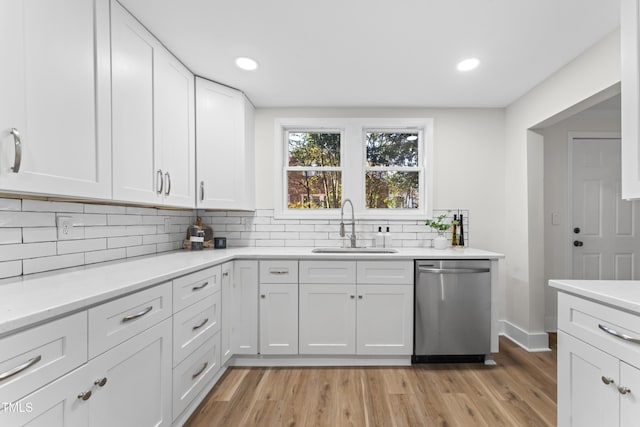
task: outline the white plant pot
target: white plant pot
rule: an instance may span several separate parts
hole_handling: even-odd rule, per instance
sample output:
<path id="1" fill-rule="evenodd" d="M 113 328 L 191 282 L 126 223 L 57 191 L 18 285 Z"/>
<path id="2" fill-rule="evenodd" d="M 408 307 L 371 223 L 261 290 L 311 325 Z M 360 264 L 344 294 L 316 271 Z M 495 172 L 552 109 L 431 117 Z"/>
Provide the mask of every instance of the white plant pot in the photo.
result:
<path id="1" fill-rule="evenodd" d="M 438 249 L 445 249 L 450 246 L 448 245 L 450 244 L 449 239 L 444 236 L 437 236 L 437 237 L 433 239 L 433 248 Z"/>

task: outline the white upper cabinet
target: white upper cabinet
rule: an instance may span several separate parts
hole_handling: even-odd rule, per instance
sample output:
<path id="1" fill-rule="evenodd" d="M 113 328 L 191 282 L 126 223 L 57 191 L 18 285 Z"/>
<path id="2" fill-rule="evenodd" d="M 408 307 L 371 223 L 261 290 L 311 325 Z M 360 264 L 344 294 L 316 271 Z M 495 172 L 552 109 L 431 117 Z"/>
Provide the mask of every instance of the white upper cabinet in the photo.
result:
<path id="1" fill-rule="evenodd" d="M 228 209 L 251 210 L 255 207 L 253 107 L 241 92 L 201 78 L 196 78 L 196 111 L 197 207 L 208 209 Z"/>
<path id="2" fill-rule="evenodd" d="M 195 154 L 194 103 L 194 86 L 193 75 L 176 59 L 132 16 L 119 3 L 112 1 L 112 31 L 113 163 L 113 199 L 120 201 L 186 207 L 194 207 Z"/>
<path id="3" fill-rule="evenodd" d="M 111 198 L 111 166 L 109 13 L 109 0 L 31 0 L 3 0 L 0 4 L 0 16 L 4 17 L 0 32 L 0 50 L 4 58 L 0 73 L 0 191 L 105 199 Z"/>
<path id="4" fill-rule="evenodd" d="M 640 98 L 639 33 L 639 0 L 621 0 L 621 55 L 622 61 L 621 68 L 622 90 L 621 96 L 622 156 L 622 186 L 621 191 L 623 199 L 640 199 L 640 151 L 639 147 L 640 127 Z"/>

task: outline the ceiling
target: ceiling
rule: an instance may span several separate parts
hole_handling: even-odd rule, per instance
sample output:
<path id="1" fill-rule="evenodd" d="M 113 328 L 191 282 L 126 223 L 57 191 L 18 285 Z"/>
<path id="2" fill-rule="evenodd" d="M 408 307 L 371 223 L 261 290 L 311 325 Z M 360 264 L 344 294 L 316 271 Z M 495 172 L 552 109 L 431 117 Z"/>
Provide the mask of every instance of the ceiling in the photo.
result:
<path id="1" fill-rule="evenodd" d="M 244 91 L 256 107 L 505 107 L 619 26 L 619 0 L 238 0 L 119 0 L 132 13 L 196 74 Z M 237 56 L 250 56 L 259 62 L 258 70 L 251 72 L 238 69 L 233 63 Z M 455 70 L 458 61 L 473 56 L 482 62 L 478 69 L 465 73 Z"/>

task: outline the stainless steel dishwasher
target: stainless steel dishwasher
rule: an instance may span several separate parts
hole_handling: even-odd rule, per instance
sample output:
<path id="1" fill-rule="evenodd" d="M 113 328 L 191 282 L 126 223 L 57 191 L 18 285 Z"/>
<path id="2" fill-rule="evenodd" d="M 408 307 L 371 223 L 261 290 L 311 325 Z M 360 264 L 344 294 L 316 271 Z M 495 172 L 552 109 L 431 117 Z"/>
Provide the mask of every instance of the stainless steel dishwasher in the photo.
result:
<path id="1" fill-rule="evenodd" d="M 414 363 L 450 361 L 484 361 L 484 356 L 490 353 L 491 343 L 491 305 L 490 260 L 415 260 L 414 355 L 412 359 Z"/>

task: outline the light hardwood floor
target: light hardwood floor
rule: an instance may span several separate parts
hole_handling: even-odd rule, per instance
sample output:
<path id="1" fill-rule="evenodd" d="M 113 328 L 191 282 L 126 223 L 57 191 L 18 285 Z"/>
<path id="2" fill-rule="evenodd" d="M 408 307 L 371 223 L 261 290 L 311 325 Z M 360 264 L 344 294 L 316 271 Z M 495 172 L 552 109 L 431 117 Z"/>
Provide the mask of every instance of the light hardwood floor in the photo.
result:
<path id="1" fill-rule="evenodd" d="M 464 427 L 487 426 L 556 426 L 556 347 L 555 334 L 551 334 L 551 352 L 528 353 L 507 339 L 500 337 L 500 352 L 494 355 L 497 366 L 487 366 L 480 364 L 431 364 L 406 367 L 343 368 L 230 368 L 185 425 L 189 427 L 220 426 L 226 427 L 247 426 L 382 426 L 460 426 Z"/>

